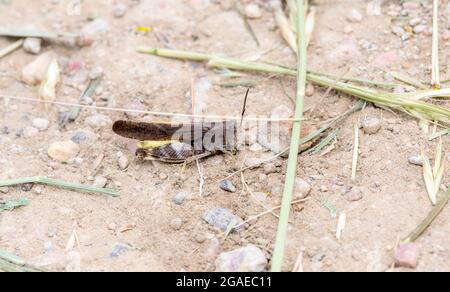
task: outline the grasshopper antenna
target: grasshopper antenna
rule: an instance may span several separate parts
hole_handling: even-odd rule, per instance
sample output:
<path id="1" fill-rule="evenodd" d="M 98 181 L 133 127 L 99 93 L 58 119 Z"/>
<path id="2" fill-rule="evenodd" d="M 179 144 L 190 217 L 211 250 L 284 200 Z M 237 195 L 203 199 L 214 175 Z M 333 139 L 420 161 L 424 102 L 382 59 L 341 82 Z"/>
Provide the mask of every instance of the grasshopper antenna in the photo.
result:
<path id="1" fill-rule="evenodd" d="M 240 127 L 242 127 L 243 120 L 245 115 L 247 103 L 250 90 L 250 88 L 248 88 L 245 96 L 242 112 L 241 116 Z"/>

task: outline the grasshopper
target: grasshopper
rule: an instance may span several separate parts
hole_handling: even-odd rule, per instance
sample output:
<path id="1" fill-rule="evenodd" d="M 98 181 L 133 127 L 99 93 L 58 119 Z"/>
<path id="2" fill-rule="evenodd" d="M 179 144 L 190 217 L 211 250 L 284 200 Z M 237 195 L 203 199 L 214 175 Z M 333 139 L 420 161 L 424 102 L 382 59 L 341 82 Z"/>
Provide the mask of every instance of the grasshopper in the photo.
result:
<path id="1" fill-rule="evenodd" d="M 120 136 L 140 141 L 136 153 L 137 159 L 148 160 L 155 160 L 170 163 L 188 163 L 220 153 L 235 153 L 237 150 L 237 123 L 233 121 L 203 122 L 181 123 L 176 123 L 162 122 L 152 123 L 121 121 L 116 121 L 113 126 L 113 131 Z"/>

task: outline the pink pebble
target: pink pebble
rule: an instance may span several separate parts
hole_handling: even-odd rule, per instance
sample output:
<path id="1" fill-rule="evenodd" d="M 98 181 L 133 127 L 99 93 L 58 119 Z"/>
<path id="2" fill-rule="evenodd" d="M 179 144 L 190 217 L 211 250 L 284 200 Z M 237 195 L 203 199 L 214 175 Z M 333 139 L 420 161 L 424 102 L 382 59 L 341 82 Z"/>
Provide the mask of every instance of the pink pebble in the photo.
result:
<path id="1" fill-rule="evenodd" d="M 397 266 L 402 267 L 414 269 L 417 267 L 420 254 L 420 249 L 418 244 L 414 243 L 407 243 L 405 244 L 401 244 L 395 251 L 395 262 Z"/>

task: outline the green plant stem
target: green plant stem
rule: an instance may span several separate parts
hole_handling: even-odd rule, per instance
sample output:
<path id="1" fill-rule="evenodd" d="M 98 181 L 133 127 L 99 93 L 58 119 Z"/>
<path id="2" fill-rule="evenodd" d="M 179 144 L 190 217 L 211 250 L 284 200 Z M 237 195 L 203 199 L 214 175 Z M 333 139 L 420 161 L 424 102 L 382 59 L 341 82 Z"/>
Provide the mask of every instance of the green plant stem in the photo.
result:
<path id="1" fill-rule="evenodd" d="M 441 87 L 440 82 L 440 76 L 439 53 L 439 0 L 434 0 L 433 3 L 433 30 L 432 53 L 432 80 L 431 84 L 436 88 L 440 88 Z"/>
<path id="2" fill-rule="evenodd" d="M 428 215 L 414 231 L 405 238 L 402 242 L 405 243 L 410 243 L 416 241 L 427 229 L 439 215 L 443 210 L 447 204 L 450 198 L 450 186 L 445 193 L 441 197 L 437 203 L 433 208 Z"/>
<path id="3" fill-rule="evenodd" d="M 417 88 L 426 90 L 430 88 L 419 81 L 415 79 L 397 72 L 391 72 L 392 77 L 406 84 L 411 85 Z"/>
<path id="4" fill-rule="evenodd" d="M 23 45 L 24 41 L 25 40 L 21 39 L 6 47 L 0 50 L 0 59 L 11 53 L 19 48 Z"/>
<path id="5" fill-rule="evenodd" d="M 336 90 L 379 105 L 403 111 L 419 119 L 424 119 L 430 121 L 438 121 L 450 126 L 450 109 L 419 100 L 415 100 L 409 95 L 403 95 L 381 92 L 368 88 L 342 82 L 338 82 L 325 76 L 311 73 L 307 74 L 307 80 L 324 87 L 331 87 Z M 165 49 L 145 48 L 142 47 L 137 50 L 142 53 L 152 54 L 163 57 L 208 62 L 209 66 L 217 68 L 224 68 L 238 70 L 282 74 L 292 76 L 297 76 L 297 71 L 284 67 L 262 63 L 248 62 L 226 57 L 220 57 L 213 55 L 190 52 Z M 426 96 L 430 95 L 432 91 L 429 92 Z M 421 93 L 422 97 L 426 94 Z"/>
<path id="6" fill-rule="evenodd" d="M 272 259 L 272 272 L 280 272 L 282 268 L 289 217 L 291 208 L 292 196 L 294 189 L 294 184 L 297 171 L 298 155 L 300 145 L 301 121 L 293 123 L 291 143 L 285 182 L 285 186 L 282 200 L 282 204 L 275 246 Z M 305 5 L 304 0 L 297 0 L 297 34 L 299 52 L 298 53 L 298 60 L 297 93 L 295 117 L 301 120 L 303 118 L 307 73 L 307 48 L 305 24 Z"/>
<path id="7" fill-rule="evenodd" d="M 102 188 L 98 188 L 91 186 L 72 183 L 61 180 L 53 179 L 46 177 L 32 177 L 30 178 L 25 178 L 10 180 L 0 181 L 0 187 L 11 186 L 25 184 L 33 183 L 38 184 L 42 184 L 64 188 L 81 192 L 92 193 L 98 193 L 112 196 L 113 197 L 118 197 L 119 195 L 117 191 L 110 189 Z"/>

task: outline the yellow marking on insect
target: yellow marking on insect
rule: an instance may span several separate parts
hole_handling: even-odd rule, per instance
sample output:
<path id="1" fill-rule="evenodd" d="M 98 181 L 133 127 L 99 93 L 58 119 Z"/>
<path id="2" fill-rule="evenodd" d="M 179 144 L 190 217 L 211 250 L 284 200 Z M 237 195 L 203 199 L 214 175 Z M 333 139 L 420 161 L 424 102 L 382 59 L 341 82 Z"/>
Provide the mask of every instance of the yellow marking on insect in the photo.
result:
<path id="1" fill-rule="evenodd" d="M 179 141 L 166 140 L 168 141 L 141 141 L 137 143 L 137 147 L 141 149 L 152 149 L 160 147 L 171 144 Z"/>
<path id="2" fill-rule="evenodd" d="M 136 31 L 140 32 L 144 32 L 147 33 L 151 31 L 152 29 L 151 27 L 147 26 L 138 26 L 137 28 L 136 26 Z"/>

